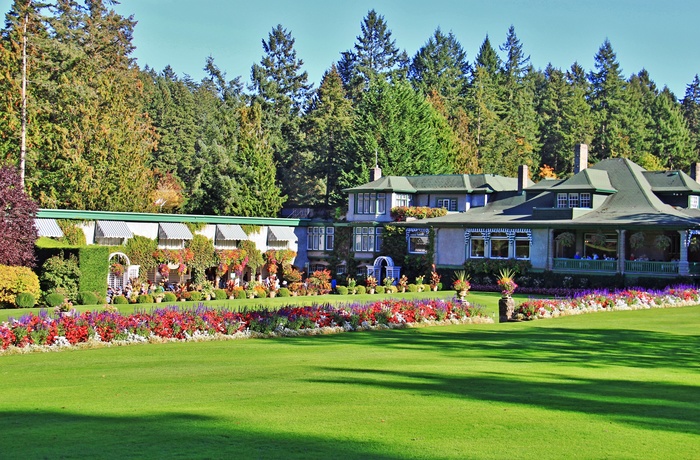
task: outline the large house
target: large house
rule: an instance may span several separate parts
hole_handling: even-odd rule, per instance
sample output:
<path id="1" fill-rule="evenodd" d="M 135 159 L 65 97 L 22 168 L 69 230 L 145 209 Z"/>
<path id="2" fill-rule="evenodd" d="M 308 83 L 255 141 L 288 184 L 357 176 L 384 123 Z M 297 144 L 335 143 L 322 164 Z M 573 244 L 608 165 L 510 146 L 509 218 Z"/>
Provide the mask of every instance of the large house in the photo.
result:
<path id="1" fill-rule="evenodd" d="M 348 190 L 350 197 L 348 220 L 362 219 L 363 214 L 358 209 L 358 200 L 386 194 L 387 202 L 425 203 L 455 211 L 443 216 L 406 223 L 409 253 L 425 253 L 428 230 L 432 228 L 435 234 L 435 262 L 438 267 L 458 268 L 471 259 L 529 259 L 534 269 L 578 273 L 654 275 L 679 276 L 700 274 L 700 245 L 696 238 L 699 233 L 700 171 L 695 166 L 691 177 L 681 171 L 647 171 L 629 160 L 622 158 L 606 159 L 588 168 L 587 145 L 579 145 L 576 151 L 574 175 L 564 180 L 546 180 L 534 185 L 528 184 L 526 167 L 521 167 L 517 180 L 480 175 L 463 177 L 464 186 L 444 192 L 437 186 L 416 187 L 411 184 L 443 184 L 456 178 L 452 176 L 405 178 L 379 178 L 368 184 Z M 378 216 L 377 222 L 384 220 L 384 216 Z M 473 180 L 479 186 L 470 187 Z M 359 209 L 364 212 L 364 202 Z"/>
<path id="2" fill-rule="evenodd" d="M 194 235 L 185 223 L 198 223 L 198 232 L 209 237 L 218 249 L 233 249 L 244 239 L 252 239 L 259 250 L 287 248 L 298 253 L 293 264 L 309 272 L 327 267 L 337 274 L 345 274 L 348 267 L 333 256 L 340 227 L 352 236 L 350 249 L 359 273 L 398 278 L 401 269 L 382 250 L 384 226 L 393 222 L 391 208 L 417 206 L 446 209 L 445 216 L 396 223 L 406 227 L 408 253 L 427 254 L 431 242 L 437 267 L 458 269 L 471 260 L 500 259 L 528 260 L 535 270 L 566 273 L 625 274 L 636 276 L 677 276 L 700 275 L 700 165 L 695 165 L 690 175 L 680 171 L 647 171 L 629 160 L 621 158 L 606 159 L 588 168 L 587 146 L 581 145 L 576 148 L 574 175 L 564 180 L 544 180 L 536 184 L 530 182 L 527 167 L 521 165 L 517 179 L 489 174 L 418 176 L 382 176 L 379 167 L 374 168 L 371 183 L 347 189 L 349 208 L 344 222 L 303 219 L 254 218 L 56 210 L 40 210 L 35 223 L 40 235 L 58 237 L 61 231 L 54 219 L 70 219 L 79 223 L 89 244 L 119 245 L 135 234 L 156 239 L 160 248 L 179 249 Z M 243 232 L 244 224 L 257 231 Z M 157 278 L 157 273 L 149 273 L 148 278 Z"/>

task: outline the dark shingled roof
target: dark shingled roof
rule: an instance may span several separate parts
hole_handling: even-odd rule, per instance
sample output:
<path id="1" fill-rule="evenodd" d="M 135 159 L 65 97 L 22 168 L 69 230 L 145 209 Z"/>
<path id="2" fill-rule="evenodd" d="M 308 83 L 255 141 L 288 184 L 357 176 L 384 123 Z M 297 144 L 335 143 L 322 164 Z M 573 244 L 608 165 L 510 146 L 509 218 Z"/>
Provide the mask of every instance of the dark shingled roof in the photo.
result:
<path id="1" fill-rule="evenodd" d="M 523 195 L 514 195 L 488 203 L 486 207 L 469 209 L 467 212 L 450 214 L 442 217 L 410 222 L 410 225 L 419 226 L 423 225 L 464 226 L 494 225 L 515 227 L 526 226 L 540 227 L 561 226 L 573 227 L 577 226 L 588 227 L 604 226 L 609 227 L 654 225 L 681 229 L 696 228 L 700 226 L 696 216 L 700 213 L 694 210 L 678 209 L 664 203 L 655 195 L 648 177 L 652 177 L 651 182 L 655 181 L 675 185 L 670 179 L 663 179 L 647 172 L 643 168 L 627 159 L 616 158 L 604 160 L 563 182 L 552 181 L 553 185 L 546 191 L 526 201 Z M 553 201 L 551 194 L 555 194 L 570 181 L 570 186 L 594 186 L 596 191 L 601 190 L 617 191 L 608 196 L 603 204 L 595 209 L 575 209 L 569 212 L 565 209 L 552 209 L 551 218 L 533 218 L 534 209 L 551 208 Z M 694 185 L 687 183 L 685 191 L 693 190 Z M 678 180 L 687 181 L 682 175 Z M 586 190 L 581 188 L 569 190 Z"/>
<path id="2" fill-rule="evenodd" d="M 518 179 L 491 174 L 462 174 L 460 175 L 430 175 L 408 176 L 384 176 L 375 181 L 362 185 L 343 190 L 347 192 L 385 192 L 408 193 L 432 193 L 436 192 L 459 193 L 488 193 L 518 190 Z M 528 185 L 534 184 L 528 180 Z"/>

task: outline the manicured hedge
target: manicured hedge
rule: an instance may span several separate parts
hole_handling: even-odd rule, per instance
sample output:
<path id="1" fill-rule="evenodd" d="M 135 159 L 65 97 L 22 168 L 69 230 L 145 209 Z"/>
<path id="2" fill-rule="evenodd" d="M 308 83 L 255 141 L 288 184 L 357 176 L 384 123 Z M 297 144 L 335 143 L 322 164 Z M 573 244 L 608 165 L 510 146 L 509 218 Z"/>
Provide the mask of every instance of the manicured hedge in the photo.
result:
<path id="1" fill-rule="evenodd" d="M 29 267 L 21 267 L 0 265 L 0 305 L 11 307 L 15 306 L 16 296 L 24 292 L 28 292 L 37 297 L 40 295 L 39 281 L 37 276 Z"/>
<path id="2" fill-rule="evenodd" d="M 78 293 L 78 303 L 81 305 L 98 305 L 98 297 L 94 293 L 87 291 L 82 291 Z"/>
<path id="3" fill-rule="evenodd" d="M 109 272 L 109 256 L 113 249 L 107 246 L 91 245 L 89 246 L 81 247 L 78 251 L 81 276 L 79 282 L 79 291 L 95 293 L 98 298 L 105 298 L 107 289 L 107 280 Z"/>

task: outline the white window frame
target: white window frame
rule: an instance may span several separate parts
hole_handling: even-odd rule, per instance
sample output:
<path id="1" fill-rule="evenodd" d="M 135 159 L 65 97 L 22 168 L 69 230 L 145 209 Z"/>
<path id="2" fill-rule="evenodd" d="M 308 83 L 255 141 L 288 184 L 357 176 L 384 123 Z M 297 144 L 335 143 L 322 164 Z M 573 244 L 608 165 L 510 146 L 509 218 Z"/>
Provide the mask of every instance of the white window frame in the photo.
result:
<path id="1" fill-rule="evenodd" d="M 558 193 L 557 196 L 557 208 L 567 208 L 569 204 L 568 195 L 568 193 Z"/>
<path id="2" fill-rule="evenodd" d="M 375 252 L 375 231 L 373 227 L 354 227 L 353 231 L 354 239 L 354 244 L 355 252 Z"/>
<path id="3" fill-rule="evenodd" d="M 469 244 L 469 259 L 482 259 L 486 257 L 486 251 L 487 241 L 484 233 L 480 232 L 474 232 L 471 236 Z M 475 242 L 481 241 L 481 254 L 475 253 Z"/>
<path id="4" fill-rule="evenodd" d="M 530 255 L 531 239 L 527 232 L 516 232 L 515 235 L 514 251 L 514 255 L 515 259 L 520 260 L 530 260 Z M 522 245 L 527 246 L 527 257 L 518 257 L 518 248 Z"/>
<path id="5" fill-rule="evenodd" d="M 409 194 L 397 194 L 396 197 L 396 206 L 399 207 L 408 207 L 410 206 L 411 198 Z"/>
<path id="6" fill-rule="evenodd" d="M 696 209 L 700 208 L 700 196 L 694 195 L 690 195 L 689 198 L 689 208 L 692 209 Z"/>
<path id="7" fill-rule="evenodd" d="M 504 232 L 495 232 L 490 234 L 489 241 L 489 259 L 508 259 L 509 255 L 509 244 L 508 235 Z M 494 256 L 493 249 L 494 251 L 494 241 L 504 242 L 506 246 L 506 254 L 504 257 L 498 256 Z"/>
<path id="8" fill-rule="evenodd" d="M 406 235 L 408 246 L 408 254 L 427 254 L 428 250 L 429 240 L 429 230 L 425 229 L 411 229 Z"/>
<path id="9" fill-rule="evenodd" d="M 451 198 L 438 198 L 436 202 L 436 207 L 439 208 L 443 208 L 451 212 L 456 212 L 457 210 L 457 199 Z"/>
<path id="10" fill-rule="evenodd" d="M 579 193 L 570 193 L 568 194 L 569 202 L 569 207 L 572 208 L 578 208 L 579 206 Z"/>
<path id="11" fill-rule="evenodd" d="M 581 193 L 580 196 L 580 201 L 579 206 L 582 208 L 592 208 L 592 200 L 591 193 Z"/>

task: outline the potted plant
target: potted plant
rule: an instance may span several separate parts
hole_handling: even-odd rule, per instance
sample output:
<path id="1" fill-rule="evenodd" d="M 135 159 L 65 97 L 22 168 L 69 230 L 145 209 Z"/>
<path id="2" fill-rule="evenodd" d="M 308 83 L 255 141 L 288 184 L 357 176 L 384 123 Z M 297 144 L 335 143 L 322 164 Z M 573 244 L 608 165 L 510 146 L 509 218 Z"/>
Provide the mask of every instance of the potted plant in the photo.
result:
<path id="1" fill-rule="evenodd" d="M 398 286 L 399 292 L 405 293 L 408 285 L 408 278 L 404 275 L 402 275 L 398 281 Z"/>
<path id="2" fill-rule="evenodd" d="M 424 285 L 423 283 L 424 279 L 424 275 L 420 275 L 415 278 L 415 283 L 417 287 L 418 292 L 422 292 L 423 290 Z"/>
<path id="3" fill-rule="evenodd" d="M 510 321 L 512 319 L 515 305 L 512 295 L 517 287 L 515 280 L 515 272 L 511 269 L 502 269 L 499 273 L 499 278 L 497 283 L 500 288 L 502 293 L 502 297 L 499 301 L 499 321 L 502 322 Z"/>
<path id="4" fill-rule="evenodd" d="M 118 277 L 122 277 L 125 271 L 125 269 L 124 265 L 118 262 L 116 262 L 110 265 L 110 271 L 114 276 Z"/>
<path id="5" fill-rule="evenodd" d="M 440 282 L 441 276 L 436 272 L 436 268 L 434 264 L 432 266 L 432 270 L 430 280 L 430 286 L 433 291 L 437 291 Z"/>
<path id="6" fill-rule="evenodd" d="M 164 298 L 165 294 L 165 291 L 162 285 L 160 285 L 155 288 L 153 295 L 154 299 L 156 303 L 161 303 Z"/>
<path id="7" fill-rule="evenodd" d="M 460 300 L 464 300 L 471 286 L 469 281 L 468 276 L 464 270 L 460 270 L 455 272 L 455 279 L 453 283 L 453 288 L 456 292 L 460 299 Z"/>
<path id="8" fill-rule="evenodd" d="M 202 285 L 201 291 L 203 296 L 205 300 L 211 300 L 214 296 L 215 294 L 214 289 L 214 285 L 209 281 L 205 281 Z"/>
<path id="9" fill-rule="evenodd" d="M 356 294 L 356 281 L 354 278 L 348 277 L 347 280 L 348 293 L 353 295 Z"/>
<path id="10" fill-rule="evenodd" d="M 369 293 L 370 294 L 374 294 L 376 286 L 377 286 L 377 280 L 374 276 L 370 275 L 366 277 L 366 281 L 365 283 L 368 289 Z"/>

